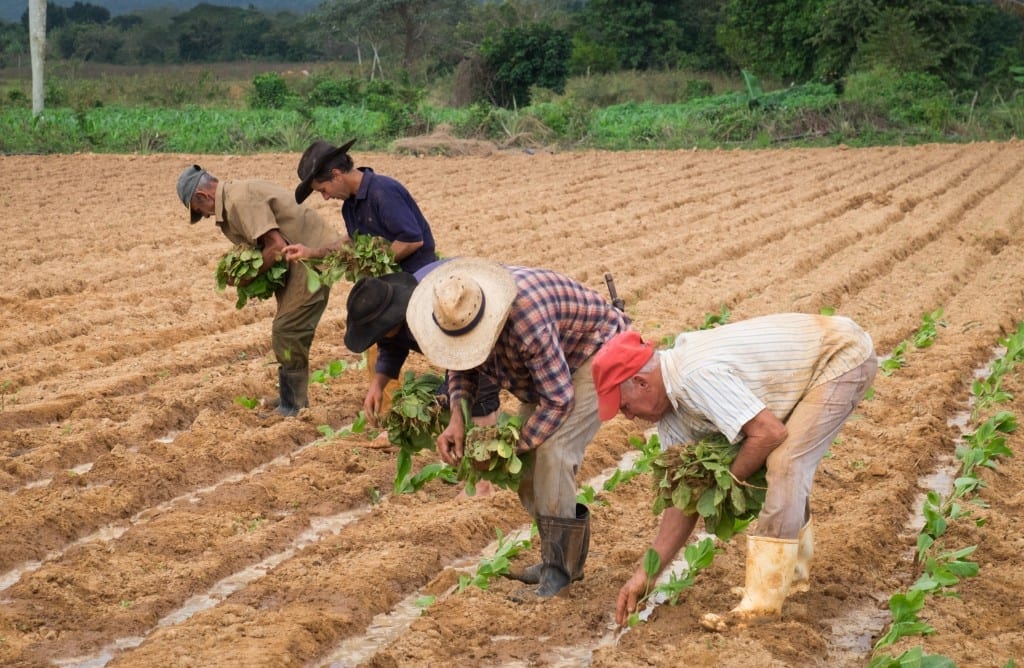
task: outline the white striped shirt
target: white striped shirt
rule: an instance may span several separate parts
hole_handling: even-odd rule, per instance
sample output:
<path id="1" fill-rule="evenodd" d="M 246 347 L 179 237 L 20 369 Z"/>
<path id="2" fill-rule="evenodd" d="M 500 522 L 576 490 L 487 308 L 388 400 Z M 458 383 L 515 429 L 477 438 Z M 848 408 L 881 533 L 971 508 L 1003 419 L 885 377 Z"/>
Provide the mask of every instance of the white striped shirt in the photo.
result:
<path id="1" fill-rule="evenodd" d="M 764 316 L 711 329 L 683 333 L 678 336 L 674 348 L 658 353 L 666 391 L 673 409 L 657 423 L 662 447 L 695 441 L 717 432 L 736 444 L 742 437 L 741 427 L 766 407 L 784 423 L 792 410 L 811 388 L 834 379 L 855 368 L 874 355 L 873 344 L 869 335 L 849 318 L 793 313 Z"/>

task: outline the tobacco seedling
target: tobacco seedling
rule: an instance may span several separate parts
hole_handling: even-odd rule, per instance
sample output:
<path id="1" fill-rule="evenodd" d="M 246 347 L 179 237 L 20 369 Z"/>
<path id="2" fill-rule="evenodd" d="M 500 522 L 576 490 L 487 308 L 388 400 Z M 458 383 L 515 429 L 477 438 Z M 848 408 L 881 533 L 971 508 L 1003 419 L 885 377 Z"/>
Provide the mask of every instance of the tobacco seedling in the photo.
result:
<path id="1" fill-rule="evenodd" d="M 612 491 L 621 484 L 628 482 L 637 475 L 651 471 L 652 463 L 660 453 L 660 442 L 657 434 L 653 434 L 646 441 L 638 436 L 631 436 L 629 440 L 630 444 L 641 451 L 641 455 L 636 460 L 631 468 L 627 470 L 617 469 L 603 484 L 604 491 Z"/>
<path id="2" fill-rule="evenodd" d="M 764 466 L 743 483 L 732 476 L 730 466 L 738 453 L 740 445 L 731 445 L 720 433 L 693 443 L 673 446 L 661 453 L 652 464 L 652 469 L 656 494 L 653 510 L 657 516 L 668 506 L 673 506 L 690 515 L 697 514 L 703 518 L 707 531 L 727 541 L 757 516 L 764 502 L 767 485 Z"/>
<path id="3" fill-rule="evenodd" d="M 902 341 L 894 348 L 890 356 L 881 363 L 880 366 L 882 373 L 887 376 L 892 375 L 897 370 L 906 366 L 907 363 L 904 356 L 906 351 L 907 341 Z"/>
<path id="4" fill-rule="evenodd" d="M 498 545 L 495 553 L 492 557 L 481 560 L 474 575 L 461 575 L 459 581 L 456 593 L 460 593 L 470 586 L 475 586 L 484 590 L 488 589 L 491 580 L 509 573 L 511 559 L 523 551 L 531 549 L 531 538 L 526 538 L 515 541 L 508 541 L 500 529 L 495 528 L 498 539 Z"/>
<path id="5" fill-rule="evenodd" d="M 398 447 L 394 485 L 394 493 L 413 491 L 411 477 L 412 457 L 422 449 L 434 450 L 436 438 L 448 424 L 450 414 L 442 405 L 436 393 L 443 381 L 439 375 L 428 373 L 417 376 L 413 371 L 407 371 L 403 382 L 392 395 L 392 405 L 389 411 L 383 415 L 380 421 L 381 428 L 387 430 L 390 443 Z"/>
<path id="6" fill-rule="evenodd" d="M 648 579 L 648 590 L 638 602 L 637 611 L 627 617 L 627 626 L 631 628 L 640 622 L 640 611 L 645 603 L 656 595 L 664 595 L 670 605 L 677 605 L 681 594 L 687 589 L 693 586 L 698 573 L 710 566 L 717 551 L 712 538 L 705 538 L 684 548 L 684 557 L 687 563 L 687 569 L 681 576 L 670 572 L 669 581 L 650 588 L 661 569 L 660 557 L 654 549 L 649 548 L 645 554 L 643 567 Z"/>
<path id="7" fill-rule="evenodd" d="M 325 286 L 330 286 L 343 278 L 353 283 L 363 277 L 370 276 L 374 277 L 397 272 L 400 268 L 390 248 L 390 244 L 384 238 L 364 234 L 356 233 L 351 244 L 346 244 L 322 258 L 301 261 L 307 269 L 307 288 L 312 294 Z"/>
<path id="8" fill-rule="evenodd" d="M 913 340 L 915 347 L 920 349 L 930 347 L 934 342 L 937 335 L 937 326 L 946 327 L 947 323 L 943 319 L 944 312 L 941 307 L 932 312 L 923 314 L 922 319 L 923 323 L 921 327 L 914 335 Z"/>
<path id="9" fill-rule="evenodd" d="M 265 300 L 273 296 L 276 290 L 284 285 L 288 266 L 284 260 L 279 260 L 266 271 L 260 274 L 264 262 L 262 251 L 246 244 L 238 244 L 220 258 L 215 273 L 216 288 L 218 292 L 223 292 L 230 283 L 236 287 L 236 309 L 242 309 L 249 299 Z"/>
<path id="10" fill-rule="evenodd" d="M 251 410 L 256 408 L 259 404 L 259 399 L 253 397 L 243 396 L 236 396 L 233 401 L 237 404 L 247 409 Z"/>
<path id="11" fill-rule="evenodd" d="M 348 367 L 348 363 L 344 360 L 339 360 L 330 361 L 323 369 L 314 370 L 310 376 L 309 384 L 316 383 L 326 384 L 328 379 L 336 378 L 342 375 Z"/>
<path id="12" fill-rule="evenodd" d="M 465 433 L 464 454 L 456 471 L 456 479 L 465 482 L 465 491 L 468 496 L 474 496 L 476 484 L 484 479 L 499 487 L 516 491 L 518 489 L 524 465 L 516 451 L 523 423 L 522 416 L 499 413 L 496 426 L 474 426 Z M 463 409 L 468 425 L 470 420 L 468 405 L 464 401 Z"/>
<path id="13" fill-rule="evenodd" d="M 703 323 L 698 329 L 703 330 L 711 329 L 717 326 L 726 324 L 731 314 L 727 307 L 723 304 L 719 313 L 710 313 L 706 314 Z"/>

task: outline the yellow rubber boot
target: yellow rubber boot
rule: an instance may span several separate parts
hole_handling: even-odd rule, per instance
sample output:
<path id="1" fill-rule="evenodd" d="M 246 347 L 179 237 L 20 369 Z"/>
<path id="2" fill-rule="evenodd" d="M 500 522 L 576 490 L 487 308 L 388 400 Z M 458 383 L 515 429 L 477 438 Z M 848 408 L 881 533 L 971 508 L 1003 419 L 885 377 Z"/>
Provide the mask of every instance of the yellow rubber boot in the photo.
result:
<path id="1" fill-rule="evenodd" d="M 789 592 L 794 578 L 799 547 L 798 540 L 753 536 L 748 536 L 747 543 L 746 568 L 744 595 L 740 603 L 728 613 L 722 615 L 711 613 L 705 614 L 701 620 L 702 626 L 708 630 L 723 631 L 732 626 L 739 626 L 775 620 L 780 616 L 782 605 Z"/>
<path id="2" fill-rule="evenodd" d="M 790 592 L 805 592 L 809 590 L 809 580 L 810 566 L 814 552 L 814 543 L 812 523 L 809 519 L 806 524 L 800 529 L 798 536 L 798 549 L 793 581 L 790 588 Z"/>

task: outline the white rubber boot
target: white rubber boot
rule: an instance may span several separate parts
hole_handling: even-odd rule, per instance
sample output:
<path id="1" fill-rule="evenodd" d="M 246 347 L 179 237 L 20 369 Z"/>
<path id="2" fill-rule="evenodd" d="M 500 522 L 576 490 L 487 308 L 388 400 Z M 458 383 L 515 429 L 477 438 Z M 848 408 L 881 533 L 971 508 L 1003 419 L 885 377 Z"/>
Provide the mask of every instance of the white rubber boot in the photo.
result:
<path id="1" fill-rule="evenodd" d="M 794 570 L 794 577 L 789 592 L 805 592 L 809 590 L 809 580 L 810 566 L 814 552 L 814 543 L 812 523 L 810 519 L 800 530 L 798 536 L 798 549 L 796 562 Z"/>
<path id="2" fill-rule="evenodd" d="M 715 631 L 723 631 L 730 627 L 775 620 L 780 616 L 782 605 L 789 592 L 794 578 L 799 547 L 796 539 L 781 539 L 758 536 L 747 536 L 746 571 L 744 597 L 736 607 L 724 615 L 709 613 L 702 616 L 701 623 L 704 628 Z"/>

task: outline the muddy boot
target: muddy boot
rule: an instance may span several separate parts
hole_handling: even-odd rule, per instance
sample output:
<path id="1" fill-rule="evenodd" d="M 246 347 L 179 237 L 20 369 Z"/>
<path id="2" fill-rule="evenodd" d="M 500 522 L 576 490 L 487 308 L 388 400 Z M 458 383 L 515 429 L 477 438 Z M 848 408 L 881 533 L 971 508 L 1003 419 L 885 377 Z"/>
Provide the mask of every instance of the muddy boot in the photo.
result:
<path id="1" fill-rule="evenodd" d="M 741 626 L 779 619 L 783 603 L 789 592 L 795 573 L 799 541 L 757 536 L 748 536 L 746 562 L 746 584 L 742 601 L 729 612 L 721 615 L 712 613 L 704 614 L 699 622 L 706 630 L 723 631 L 732 626 Z"/>
<path id="2" fill-rule="evenodd" d="M 308 406 L 308 368 L 303 368 L 287 370 L 280 366 L 279 371 L 279 378 L 280 400 L 276 410 L 278 414 L 288 417 L 297 415 L 299 410 Z"/>
<path id="3" fill-rule="evenodd" d="M 584 504 L 576 504 L 576 519 L 548 517 L 538 517 L 538 526 L 544 526 L 543 534 L 547 537 L 541 544 L 543 563 L 539 577 L 539 585 L 535 593 L 538 597 L 547 598 L 555 595 L 573 581 L 582 579 L 584 566 L 589 550 L 589 510 Z"/>
<path id="4" fill-rule="evenodd" d="M 512 572 L 505 574 L 505 577 L 532 585 L 539 583 L 544 564 L 543 561 L 530 566 L 519 572 Z M 578 576 L 574 578 L 574 582 L 583 578 L 583 563 L 586 559 L 589 550 L 590 530 L 589 521 L 585 525 L 584 547 L 579 563 Z M 577 514 L 577 519 L 582 519 L 589 520 L 589 508 L 582 504 L 577 504 L 576 512 Z M 541 527 L 538 523 L 538 533 L 542 546 L 544 543 L 544 535 L 541 531 Z"/>
<path id="5" fill-rule="evenodd" d="M 805 592 L 809 590 L 809 576 L 810 566 L 814 551 L 814 543 L 812 523 L 809 519 L 800 530 L 798 536 L 798 550 L 793 579 L 790 590 L 792 592 Z"/>

